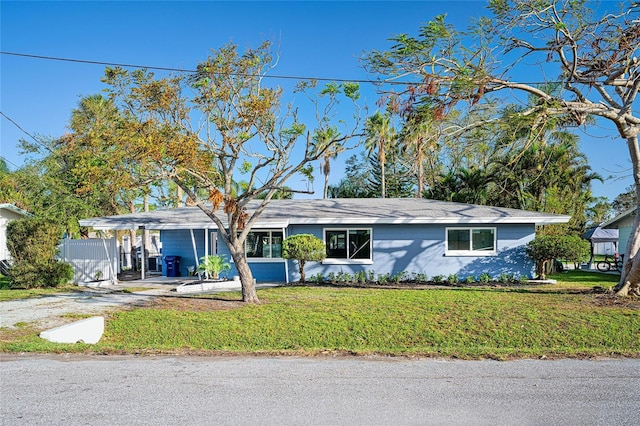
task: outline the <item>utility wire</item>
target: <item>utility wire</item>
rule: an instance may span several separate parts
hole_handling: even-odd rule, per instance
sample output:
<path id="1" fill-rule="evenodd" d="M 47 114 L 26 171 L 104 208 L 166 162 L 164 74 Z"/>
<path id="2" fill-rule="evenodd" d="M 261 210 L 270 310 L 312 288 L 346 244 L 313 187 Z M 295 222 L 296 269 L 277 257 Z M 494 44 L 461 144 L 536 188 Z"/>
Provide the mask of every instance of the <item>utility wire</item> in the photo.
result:
<path id="1" fill-rule="evenodd" d="M 47 146 L 41 142 L 34 136 L 28 132 L 23 128 L 16 122 L 5 114 L 4 112 L 0 111 L 0 114 L 20 130 L 27 135 L 32 139 L 39 145 L 46 149 L 47 151 L 52 152 L 51 148 Z"/>
<path id="2" fill-rule="evenodd" d="M 20 167 L 5 157 L 6 156 L 0 155 L 0 158 L 5 161 L 4 162 L 9 164 L 13 166 L 17 169 L 21 168 Z"/>
<path id="3" fill-rule="evenodd" d="M 146 69 L 161 71 L 169 71 L 194 74 L 199 71 L 196 70 L 181 68 L 154 66 L 98 61 L 80 59 L 68 58 L 12 52 L 0 51 L 0 55 L 8 55 L 36 59 L 86 64 L 108 66 L 131 68 Z M 395 81 L 391 79 L 380 80 L 366 79 L 333 78 L 325 77 L 309 77 L 286 75 L 277 75 L 273 74 L 263 75 L 258 75 L 235 73 L 216 73 L 220 75 L 255 77 L 278 79 L 303 80 L 311 80 L 331 82 L 374 84 L 401 85 L 415 85 L 416 81 Z M 552 83 L 562 83 L 562 81 L 523 82 L 520 84 L 537 85 L 542 85 Z"/>
<path id="4" fill-rule="evenodd" d="M 194 74 L 198 72 L 197 70 L 178 68 L 130 64 L 96 61 L 76 59 L 37 55 L 13 52 L 0 51 L 0 54 L 37 59 L 49 60 L 107 66 L 111 66 L 146 69 L 164 71 L 169 71 Z M 337 82 L 347 82 L 377 84 L 381 83 L 398 84 L 414 84 L 409 82 L 388 82 L 380 80 L 362 79 L 331 78 L 323 77 L 309 77 L 278 75 L 254 75 L 234 73 L 225 73 L 226 75 L 237 76 L 260 77 L 277 79 L 310 80 Z"/>

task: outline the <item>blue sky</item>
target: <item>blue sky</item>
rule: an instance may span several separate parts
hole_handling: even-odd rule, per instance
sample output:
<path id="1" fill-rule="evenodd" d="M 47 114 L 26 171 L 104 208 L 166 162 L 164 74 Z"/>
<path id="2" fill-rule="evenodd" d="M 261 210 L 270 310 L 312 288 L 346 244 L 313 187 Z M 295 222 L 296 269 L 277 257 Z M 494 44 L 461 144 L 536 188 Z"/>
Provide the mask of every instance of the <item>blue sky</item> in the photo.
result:
<path id="1" fill-rule="evenodd" d="M 357 58 L 366 50 L 389 48 L 388 37 L 400 33 L 415 33 L 421 24 L 442 13 L 447 13 L 449 21 L 463 28 L 470 18 L 485 13 L 484 0 L 466 1 L 253 1 L 203 1 L 197 2 L 139 1 L 94 2 L 88 1 L 58 2 L 4 1 L 0 3 L 1 51 L 94 61 L 192 69 L 213 49 L 232 41 L 242 49 L 256 46 L 265 39 L 278 43 L 281 59 L 272 74 L 339 79 L 368 79 Z M 0 110 L 30 134 L 55 137 L 65 134 L 71 111 L 82 97 L 100 92 L 105 86 L 100 82 L 105 66 L 44 60 L 0 55 Z M 618 138 L 612 125 L 602 122 L 599 128 L 581 135 L 581 148 L 589 158 L 593 169 L 602 175 L 616 177 L 594 185 L 594 195 L 612 199 L 632 183 L 626 143 Z M 26 159 L 17 152 L 17 141 L 29 137 L 4 117 L 0 117 L 0 154 L 13 170 Z M 374 111 L 376 96 L 372 87 L 365 85 L 363 89 L 364 100 Z M 344 173 L 342 163 L 338 162 L 332 166 L 331 181 L 336 183 Z M 314 187 L 318 198 L 322 196 L 322 176 L 318 173 Z M 285 102 L 294 99 L 285 95 Z"/>

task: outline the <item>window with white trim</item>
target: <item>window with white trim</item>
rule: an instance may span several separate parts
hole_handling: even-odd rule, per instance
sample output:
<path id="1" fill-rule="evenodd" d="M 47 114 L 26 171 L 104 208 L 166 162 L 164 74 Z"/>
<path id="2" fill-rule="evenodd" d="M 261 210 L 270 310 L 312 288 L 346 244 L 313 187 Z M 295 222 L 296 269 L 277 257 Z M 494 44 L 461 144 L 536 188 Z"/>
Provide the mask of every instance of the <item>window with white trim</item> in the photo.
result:
<path id="1" fill-rule="evenodd" d="M 496 228 L 446 228 L 446 250 L 447 254 L 456 255 L 491 255 L 496 253 Z"/>
<path id="2" fill-rule="evenodd" d="M 245 243 L 245 253 L 247 258 L 282 258 L 282 248 L 283 232 L 274 230 L 260 230 L 258 231 L 251 231 L 247 236 Z"/>
<path id="3" fill-rule="evenodd" d="M 324 229 L 327 259 L 365 260 L 371 260 L 372 249 L 371 248 L 371 229 Z"/>

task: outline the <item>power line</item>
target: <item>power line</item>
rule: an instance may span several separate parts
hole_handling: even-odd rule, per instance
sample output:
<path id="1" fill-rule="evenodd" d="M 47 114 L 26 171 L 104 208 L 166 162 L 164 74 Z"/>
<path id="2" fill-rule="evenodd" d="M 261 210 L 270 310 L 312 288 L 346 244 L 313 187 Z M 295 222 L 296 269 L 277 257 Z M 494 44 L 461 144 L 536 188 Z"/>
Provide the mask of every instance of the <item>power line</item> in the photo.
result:
<path id="1" fill-rule="evenodd" d="M 199 71 L 189 69 L 168 67 L 152 66 L 109 62 L 57 57 L 11 52 L 0 51 L 0 54 L 37 59 L 77 63 L 107 66 L 114 66 L 128 68 L 135 68 L 165 71 L 169 71 L 194 74 Z M 278 75 L 255 75 L 235 73 L 225 73 L 226 75 L 237 76 L 248 76 L 269 78 L 276 79 L 311 80 L 337 82 L 346 82 L 376 84 L 382 83 L 397 84 L 414 84 L 407 82 L 387 82 L 379 80 L 363 79 L 330 78 L 324 77 L 309 77 Z"/>
<path id="2" fill-rule="evenodd" d="M 195 70 L 182 68 L 155 66 L 101 61 L 96 61 L 80 59 L 29 54 L 25 53 L 0 51 L 0 54 L 36 59 L 76 63 L 84 64 L 130 68 L 147 69 L 161 71 L 169 71 L 194 74 L 199 71 Z M 368 79 L 339 78 L 319 77 L 310 77 L 287 75 L 279 75 L 271 74 L 265 75 L 234 73 L 216 73 L 220 75 L 255 77 L 294 80 L 311 80 L 331 82 L 373 84 L 402 85 L 414 85 L 418 82 L 412 81 L 395 81 L 391 79 L 380 80 Z M 548 81 L 536 82 L 532 81 L 528 82 L 520 80 L 519 84 L 537 85 L 541 85 L 553 83 L 564 83 L 561 81 Z"/>
<path id="3" fill-rule="evenodd" d="M 6 156 L 0 155 L 0 158 L 5 161 L 4 162 L 9 164 L 13 166 L 17 169 L 21 168 L 20 167 L 5 157 Z"/>
<path id="4" fill-rule="evenodd" d="M 50 152 L 54 152 L 50 148 L 41 142 L 34 136 L 28 132 L 23 128 L 16 122 L 5 114 L 4 112 L 0 111 L 0 115 L 1 115 L 15 126 L 20 130 L 27 135 L 32 139 L 38 144 Z"/>

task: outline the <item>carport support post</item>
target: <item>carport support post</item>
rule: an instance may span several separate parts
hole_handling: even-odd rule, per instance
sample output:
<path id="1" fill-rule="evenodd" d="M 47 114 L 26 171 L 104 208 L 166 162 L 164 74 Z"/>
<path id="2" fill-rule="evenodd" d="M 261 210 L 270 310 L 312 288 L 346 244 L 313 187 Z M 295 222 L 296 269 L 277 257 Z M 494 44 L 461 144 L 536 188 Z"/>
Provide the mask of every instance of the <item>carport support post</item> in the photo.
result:
<path id="1" fill-rule="evenodd" d="M 289 283 L 289 275 L 288 260 L 284 258 L 285 279 L 285 283 Z M 284 226 L 282 229 L 283 241 L 286 236 L 286 229 Z"/>
<path id="2" fill-rule="evenodd" d="M 198 260 L 196 244 L 193 229 L 190 229 L 190 233 L 194 255 L 195 260 L 196 264 L 196 270 L 199 280 L 202 281 L 202 279 L 198 266 Z M 205 232 L 206 234 L 206 229 Z"/>
<path id="3" fill-rule="evenodd" d="M 145 241 L 144 234 L 145 226 L 139 226 L 139 230 L 143 231 L 142 232 L 141 245 L 141 279 L 144 280 L 145 278 L 145 266 L 146 262 L 145 255 Z"/>

